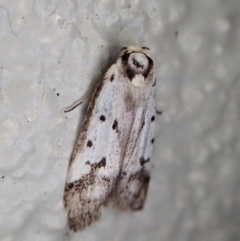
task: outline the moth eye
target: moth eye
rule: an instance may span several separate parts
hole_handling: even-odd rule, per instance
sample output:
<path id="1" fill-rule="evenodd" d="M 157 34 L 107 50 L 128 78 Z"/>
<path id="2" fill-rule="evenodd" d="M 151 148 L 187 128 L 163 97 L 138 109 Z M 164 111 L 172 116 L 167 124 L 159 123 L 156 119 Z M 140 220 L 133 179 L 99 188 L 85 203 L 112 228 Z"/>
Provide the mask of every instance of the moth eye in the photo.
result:
<path id="1" fill-rule="evenodd" d="M 139 63 L 139 62 L 134 59 L 133 60 L 133 64 L 138 68 L 144 69 L 143 68 L 144 66 Z"/>

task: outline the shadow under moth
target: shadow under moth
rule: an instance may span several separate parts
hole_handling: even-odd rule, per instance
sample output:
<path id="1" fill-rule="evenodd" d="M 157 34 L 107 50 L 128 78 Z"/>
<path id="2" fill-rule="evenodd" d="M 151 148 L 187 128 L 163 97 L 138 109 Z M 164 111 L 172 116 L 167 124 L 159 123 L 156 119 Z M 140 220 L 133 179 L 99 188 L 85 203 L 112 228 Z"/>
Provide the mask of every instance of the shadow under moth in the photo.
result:
<path id="1" fill-rule="evenodd" d="M 154 124 L 156 109 L 155 101 L 156 81 L 153 60 L 147 55 L 148 47 L 134 47 L 130 46 L 121 49 L 115 61 L 109 68 L 97 84 L 90 98 L 90 100 L 73 153 L 68 169 L 64 193 L 64 203 L 65 207 L 68 212 L 68 220 L 69 228 L 74 231 L 82 230 L 100 218 L 101 212 L 101 208 L 111 203 L 115 206 L 123 210 L 138 210 L 142 209 L 145 201 L 150 177 L 150 160 L 153 147 L 154 137 Z"/>

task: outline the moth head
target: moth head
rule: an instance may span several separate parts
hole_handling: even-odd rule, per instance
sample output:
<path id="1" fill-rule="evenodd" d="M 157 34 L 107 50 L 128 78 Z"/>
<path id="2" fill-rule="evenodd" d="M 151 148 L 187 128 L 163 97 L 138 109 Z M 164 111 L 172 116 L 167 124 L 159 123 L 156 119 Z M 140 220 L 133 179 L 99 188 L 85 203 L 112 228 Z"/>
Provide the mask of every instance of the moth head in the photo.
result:
<path id="1" fill-rule="evenodd" d="M 138 48 L 140 47 L 135 47 L 129 46 L 131 47 L 125 47 L 120 50 L 120 54 L 122 61 L 122 65 L 125 72 L 127 76 L 134 86 L 139 86 L 143 85 L 147 78 L 153 67 L 153 62 L 151 58 L 146 54 L 147 50 L 150 50 L 146 47 L 144 47 Z"/>

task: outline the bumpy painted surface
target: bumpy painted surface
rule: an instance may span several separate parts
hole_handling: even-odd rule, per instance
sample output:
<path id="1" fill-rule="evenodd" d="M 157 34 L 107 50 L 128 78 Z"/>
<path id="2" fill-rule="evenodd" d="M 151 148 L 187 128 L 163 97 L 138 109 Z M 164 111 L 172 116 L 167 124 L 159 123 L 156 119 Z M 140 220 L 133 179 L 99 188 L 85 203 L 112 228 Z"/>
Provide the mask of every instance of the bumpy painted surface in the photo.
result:
<path id="1" fill-rule="evenodd" d="M 0 190 L 0 240 L 6 241 L 31 240 L 107 240 L 200 241 L 204 240 L 219 241 L 240 240 L 239 224 L 240 194 L 239 186 L 240 180 L 239 170 L 240 166 L 240 67 L 240 2 L 236 0 L 222 1 L 197 0 L 191 1 L 178 0 L 146 1 L 63 1 L 21 0 L 17 1 L 1 0 L 0 5 L 0 170 L 1 177 Z M 150 47 L 156 68 L 158 108 L 164 114 L 155 118 L 158 128 L 156 132 L 153 173 L 145 209 L 138 213 L 120 213 L 111 209 L 105 212 L 100 222 L 81 233 L 73 235 L 66 231 L 66 213 L 63 209 L 62 197 L 67 167 L 86 105 L 65 115 L 62 110 L 88 93 L 101 75 L 101 70 L 106 68 L 109 61 L 121 46 L 137 45 Z"/>

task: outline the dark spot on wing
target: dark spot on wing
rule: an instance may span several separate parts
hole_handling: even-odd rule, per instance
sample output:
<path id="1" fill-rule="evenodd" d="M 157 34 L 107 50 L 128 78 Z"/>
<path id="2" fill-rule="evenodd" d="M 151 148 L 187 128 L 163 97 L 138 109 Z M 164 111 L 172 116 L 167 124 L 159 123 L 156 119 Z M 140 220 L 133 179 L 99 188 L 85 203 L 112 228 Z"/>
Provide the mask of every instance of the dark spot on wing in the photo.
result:
<path id="1" fill-rule="evenodd" d="M 107 118 L 103 115 L 102 114 L 99 118 L 103 123 L 106 119 Z"/>
<path id="2" fill-rule="evenodd" d="M 146 159 L 145 160 L 142 156 L 139 161 L 140 161 L 141 166 L 143 166 L 145 163 L 150 161 L 150 158 Z"/>
<path id="3" fill-rule="evenodd" d="M 151 122 L 153 122 L 155 120 L 155 116 L 152 116 L 151 118 Z"/>
<path id="4" fill-rule="evenodd" d="M 91 140 L 88 140 L 87 144 L 88 145 L 86 146 L 91 148 L 93 144 Z"/>
<path id="5" fill-rule="evenodd" d="M 144 47 L 141 48 L 145 50 L 150 50 L 150 48 L 144 46 Z"/>
<path id="6" fill-rule="evenodd" d="M 98 168 L 105 167 L 106 165 L 106 157 L 102 157 L 102 158 L 99 163 L 92 163 L 91 165 L 90 161 L 88 161 L 84 164 L 89 165 L 91 166 L 91 173 L 94 169 L 95 170 Z"/>
<path id="7" fill-rule="evenodd" d="M 118 128 L 118 124 L 117 120 L 114 120 L 114 122 L 112 126 L 113 131 L 114 130 L 117 130 Z"/>
<path id="8" fill-rule="evenodd" d="M 105 176 L 103 176 L 102 179 L 103 180 L 106 182 L 109 182 L 110 184 L 110 178 L 109 178 Z"/>
<path id="9" fill-rule="evenodd" d="M 153 144 L 155 139 L 153 138 L 151 141 L 152 145 Z"/>
<path id="10" fill-rule="evenodd" d="M 110 79 L 111 83 L 114 79 L 114 74 L 113 74 Z"/>
<path id="11" fill-rule="evenodd" d="M 144 119 L 142 123 L 141 129 L 144 127 L 145 123 Z"/>
<path id="12" fill-rule="evenodd" d="M 98 168 L 105 167 L 106 165 L 106 157 L 103 157 L 99 163 L 97 165 Z"/>

